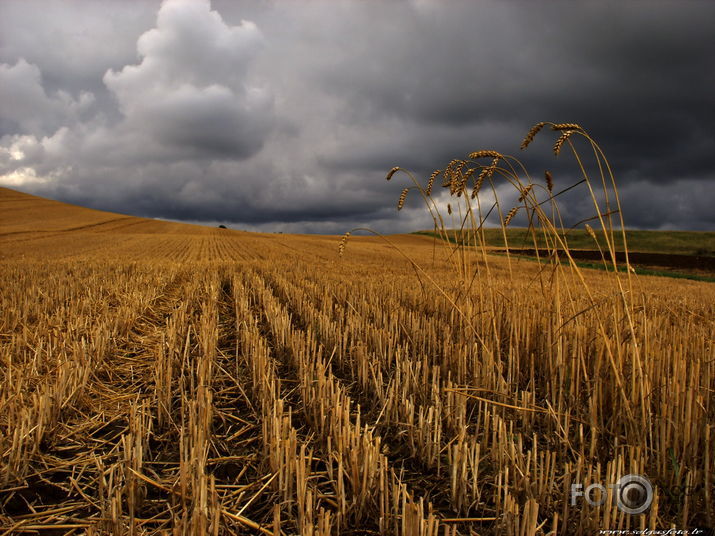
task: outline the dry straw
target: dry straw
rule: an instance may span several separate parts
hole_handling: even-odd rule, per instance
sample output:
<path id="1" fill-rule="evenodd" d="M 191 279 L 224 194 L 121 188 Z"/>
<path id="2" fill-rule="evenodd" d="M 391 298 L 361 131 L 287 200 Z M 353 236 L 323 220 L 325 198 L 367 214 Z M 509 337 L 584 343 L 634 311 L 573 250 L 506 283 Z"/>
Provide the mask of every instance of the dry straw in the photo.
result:
<path id="1" fill-rule="evenodd" d="M 504 468 L 495 475 L 495 509 L 502 516 L 501 533 L 530 534 L 547 525 L 552 533 L 566 533 L 575 526 L 594 528 L 610 524 L 617 514 L 612 507 L 595 512 L 566 505 L 552 510 L 551 519 L 541 519 L 541 512 L 554 507 L 559 499 L 549 493 L 564 452 L 552 451 L 539 440 L 540 428 L 529 428 L 544 415 L 551 415 L 555 421 L 547 428 L 571 445 L 581 445 L 570 450 L 576 461 L 568 461 L 562 474 L 591 481 L 615 481 L 628 464 L 630 470 L 664 475 L 664 469 L 642 430 L 657 436 L 651 416 L 652 381 L 641 353 L 645 335 L 638 327 L 648 320 L 642 308 L 634 304 L 632 275 L 618 271 L 611 214 L 619 214 L 626 265 L 628 253 L 620 210 L 611 211 L 609 203 L 619 204 L 615 183 L 603 152 L 577 123 L 539 123 L 530 130 L 521 147 L 526 148 L 546 124 L 559 134 L 553 148 L 555 156 L 575 133 L 592 146 L 599 180 L 593 180 L 574 146 L 573 151 L 583 179 L 553 195 L 554 180 L 550 171 L 545 172 L 547 199 L 541 200 L 519 160 L 485 151 L 470 152 L 469 158 L 493 157 L 492 165 L 482 166 L 471 197 L 459 199 L 464 184 L 461 160 L 452 160 L 445 171 L 445 182 L 454 198 L 447 206 L 447 214 L 460 213 L 459 229 L 435 228 L 445 244 L 445 260 L 454 277 L 430 279 L 441 295 L 448 297 L 449 324 L 479 348 L 478 373 L 460 359 L 450 371 L 462 387 L 442 387 L 442 392 L 485 391 L 490 397 L 466 395 L 481 404 L 476 426 L 491 429 L 491 435 L 474 432 L 481 449 L 492 449 L 494 466 Z M 577 265 L 566 241 L 571 230 L 562 227 L 557 196 L 584 183 L 596 213 L 582 221 L 598 220 L 607 246 L 602 256 L 608 272 L 600 286 Z M 513 207 L 501 222 L 501 233 L 507 258 L 508 290 L 496 281 L 485 239 L 484 223 L 495 208 L 501 214 L 500 193 L 492 179 L 498 168 L 500 180 L 518 190 L 520 206 Z M 533 249 L 543 264 L 525 286 L 518 286 L 508 243 L 511 235 L 506 229 L 520 209 L 524 210 Z M 526 337 L 530 342 L 520 349 L 513 346 L 514 331 L 507 334 L 486 319 L 509 317 L 526 304 L 523 298 L 534 283 L 540 288 L 533 303 L 542 315 L 546 303 L 551 319 Z M 449 445 L 451 499 L 459 510 L 472 500 L 480 478 L 477 470 L 471 469 L 463 436 L 454 436 Z M 414 442 L 413 453 L 429 465 L 431 444 L 420 437 L 430 429 L 431 422 L 423 412 L 417 428 L 420 432 L 402 432 Z M 596 362 L 568 361 L 556 355 L 572 355 L 575 347 L 595 345 L 600 353 Z M 545 404 L 536 404 L 535 392 L 513 388 L 513 382 L 520 377 L 530 385 L 547 382 Z M 411 427 L 415 421 L 411 409 L 400 413 L 388 403 L 380 415 L 391 414 Z M 481 187 L 488 178 L 496 200 L 482 209 Z M 521 435 L 512 436 L 514 428 L 523 429 L 524 423 L 533 434 L 527 454 Z M 492 348 L 483 336 L 508 342 L 508 358 L 499 358 L 505 348 Z M 655 526 L 663 509 L 660 503 L 640 523 Z M 578 385 L 587 385 L 597 376 L 599 388 L 584 398 Z M 518 412 L 520 422 L 493 413 L 489 407 Z M 543 359 L 533 352 L 542 336 L 550 351 Z M 522 506 L 516 497 L 528 487 L 529 500 Z M 526 477 L 532 464 L 541 465 L 539 476 Z M 688 506 L 670 505 L 685 518 L 689 517 Z M 456 422 L 452 434 L 464 434 L 463 421 Z M 519 333 L 524 323 L 515 320 L 508 323 Z M 467 415 L 457 406 L 448 415 Z M 589 225 L 584 231 L 593 238 L 597 235 Z M 623 436 L 628 447 L 611 439 Z M 503 303 L 503 308 L 495 309 L 493 302 Z M 454 417 L 444 417 L 446 423 L 453 423 Z M 603 430 L 620 430 L 611 436 Z M 612 296 L 598 301 L 595 295 Z M 543 209 L 549 202 L 551 216 Z M 446 285 L 457 287 L 452 295 Z M 551 353 L 559 347 L 565 354 Z M 525 179 L 516 172 L 523 169 Z M 496 167 L 503 157 L 504 166 Z M 533 484 L 523 487 L 524 480 Z"/>

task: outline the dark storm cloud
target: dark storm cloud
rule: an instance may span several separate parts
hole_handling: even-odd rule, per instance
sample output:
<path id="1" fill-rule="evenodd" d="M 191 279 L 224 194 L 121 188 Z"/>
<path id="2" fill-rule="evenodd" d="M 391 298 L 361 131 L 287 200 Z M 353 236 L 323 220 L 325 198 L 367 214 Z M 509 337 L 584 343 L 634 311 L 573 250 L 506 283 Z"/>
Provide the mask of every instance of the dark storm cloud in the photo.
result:
<path id="1" fill-rule="evenodd" d="M 715 22 L 715 8 L 705 3 L 665 4 L 610 4 L 575 6 L 556 2 L 528 6 L 506 2 L 499 5 L 455 5 L 435 18 L 414 16 L 410 23 L 399 25 L 389 16 L 370 31 L 371 45 L 346 52 L 349 60 L 322 74 L 332 91 L 350 96 L 351 103 L 366 116 L 396 115 L 413 128 L 433 128 L 437 125 L 483 125 L 482 135 L 472 138 L 477 145 L 494 144 L 493 125 L 514 126 L 514 141 L 532 124 L 543 119 L 580 122 L 607 146 L 614 162 L 628 170 L 635 168 L 655 180 L 674 180 L 673 170 L 683 170 L 681 153 L 693 164 L 692 173 L 712 172 L 715 70 L 711 68 L 715 47 L 711 24 Z M 358 41 L 362 26 L 357 26 L 344 42 Z"/>
<path id="2" fill-rule="evenodd" d="M 554 134 L 544 132 L 524 154 L 518 151 L 519 142 L 532 123 L 545 120 L 582 123 L 605 150 L 619 181 L 626 222 L 634 227 L 715 229 L 715 216 L 708 203 L 714 198 L 715 131 L 714 6 L 711 2 L 450 2 L 410 1 L 383 3 L 347 2 L 276 3 L 181 0 L 136 3 L 36 1 L 0 3 L 0 183 L 100 208 L 171 219 L 235 222 L 246 228 L 338 232 L 353 225 L 372 225 L 389 232 L 430 226 L 430 221 L 412 200 L 399 216 L 393 207 L 405 179 L 384 182 L 385 171 L 397 164 L 413 170 L 421 177 L 476 148 L 492 148 L 521 157 L 536 177 L 551 168 L 560 187 L 577 179 L 575 166 L 565 152 L 556 160 L 551 153 Z M 572 222 L 593 215 L 585 190 L 565 195 L 563 212 Z M 516 195 L 500 188 L 510 201 Z"/>

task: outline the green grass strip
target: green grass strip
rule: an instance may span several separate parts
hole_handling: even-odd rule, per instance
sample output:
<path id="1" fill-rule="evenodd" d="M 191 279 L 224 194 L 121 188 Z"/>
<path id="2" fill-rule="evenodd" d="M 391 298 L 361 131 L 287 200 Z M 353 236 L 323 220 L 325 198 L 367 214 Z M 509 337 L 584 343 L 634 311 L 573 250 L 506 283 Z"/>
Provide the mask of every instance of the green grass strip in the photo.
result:
<path id="1" fill-rule="evenodd" d="M 634 267 L 635 273 L 640 275 L 666 277 L 680 279 L 694 280 L 704 282 L 715 283 L 715 277 L 703 276 L 679 272 L 661 271 Z M 601 263 L 595 263 L 579 261 L 574 261 L 577 266 L 581 268 L 593 269 L 610 272 L 613 271 L 613 267 L 605 265 Z M 544 263 L 550 262 L 546 259 L 536 259 L 535 257 L 511 254 L 510 258 L 523 259 L 529 261 Z M 627 268 L 623 265 L 618 267 L 619 272 L 626 272 Z M 498 256 L 506 257 L 505 253 L 489 253 Z"/>
<path id="2" fill-rule="evenodd" d="M 626 238 L 629 251 L 637 252 L 707 256 L 711 257 L 715 256 L 715 232 L 685 231 L 652 231 L 626 230 Z M 593 240 L 584 229 L 572 229 L 565 234 L 569 249 L 597 249 Z M 532 235 L 524 228 L 508 228 L 506 233 L 510 248 L 534 248 Z M 501 228 L 483 228 L 486 245 L 494 247 L 505 247 L 504 240 Z M 623 251 L 622 237 L 620 232 L 614 232 L 615 251 Z M 452 240 L 462 238 L 462 233 L 454 230 L 446 230 Z M 602 231 L 594 230 L 602 248 L 606 245 Z M 432 231 L 418 231 L 413 233 L 440 238 L 439 234 Z M 542 237 L 537 234 L 537 248 L 546 248 Z"/>

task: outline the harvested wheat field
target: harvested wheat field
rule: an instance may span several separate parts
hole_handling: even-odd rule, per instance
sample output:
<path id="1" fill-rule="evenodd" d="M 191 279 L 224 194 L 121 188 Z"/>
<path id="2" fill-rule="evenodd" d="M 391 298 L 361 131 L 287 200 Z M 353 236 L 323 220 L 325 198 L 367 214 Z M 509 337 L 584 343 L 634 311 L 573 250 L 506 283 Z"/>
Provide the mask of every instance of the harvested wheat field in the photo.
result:
<path id="1" fill-rule="evenodd" d="M 549 265 L 461 250 L 457 264 L 429 237 L 409 235 L 380 238 L 258 234 L 151 220 L 89 210 L 0 188 L 0 534 L 390 534 L 395 535 L 592 534 L 600 528 L 627 529 L 715 526 L 713 488 L 715 480 L 715 285 Z M 646 475 L 653 487 L 652 503 L 644 513 L 630 515 L 617 506 L 608 485 L 628 473 Z M 598 483 L 609 493 L 600 507 L 590 505 L 580 493 Z"/>

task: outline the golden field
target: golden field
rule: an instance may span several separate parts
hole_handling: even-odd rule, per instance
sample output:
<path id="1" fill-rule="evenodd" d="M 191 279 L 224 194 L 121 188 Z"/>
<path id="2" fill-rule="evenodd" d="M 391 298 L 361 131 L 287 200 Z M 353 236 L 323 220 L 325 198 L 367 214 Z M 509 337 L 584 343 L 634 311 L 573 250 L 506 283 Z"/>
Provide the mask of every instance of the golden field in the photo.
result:
<path id="1" fill-rule="evenodd" d="M 600 529 L 715 527 L 715 351 L 715 285 L 708 283 L 584 270 L 580 273 L 498 256 L 463 252 L 457 268 L 441 246 L 426 236 L 351 237 L 339 257 L 339 237 L 250 233 L 137 218 L 76 207 L 0 188 L 0 534 L 381 534 L 426 536 L 487 534 L 540 535 L 594 534 Z M 652 506 L 639 516 L 623 513 L 608 496 L 600 508 L 572 498 L 572 484 L 613 483 L 628 472 L 646 475 L 655 488 Z"/>

